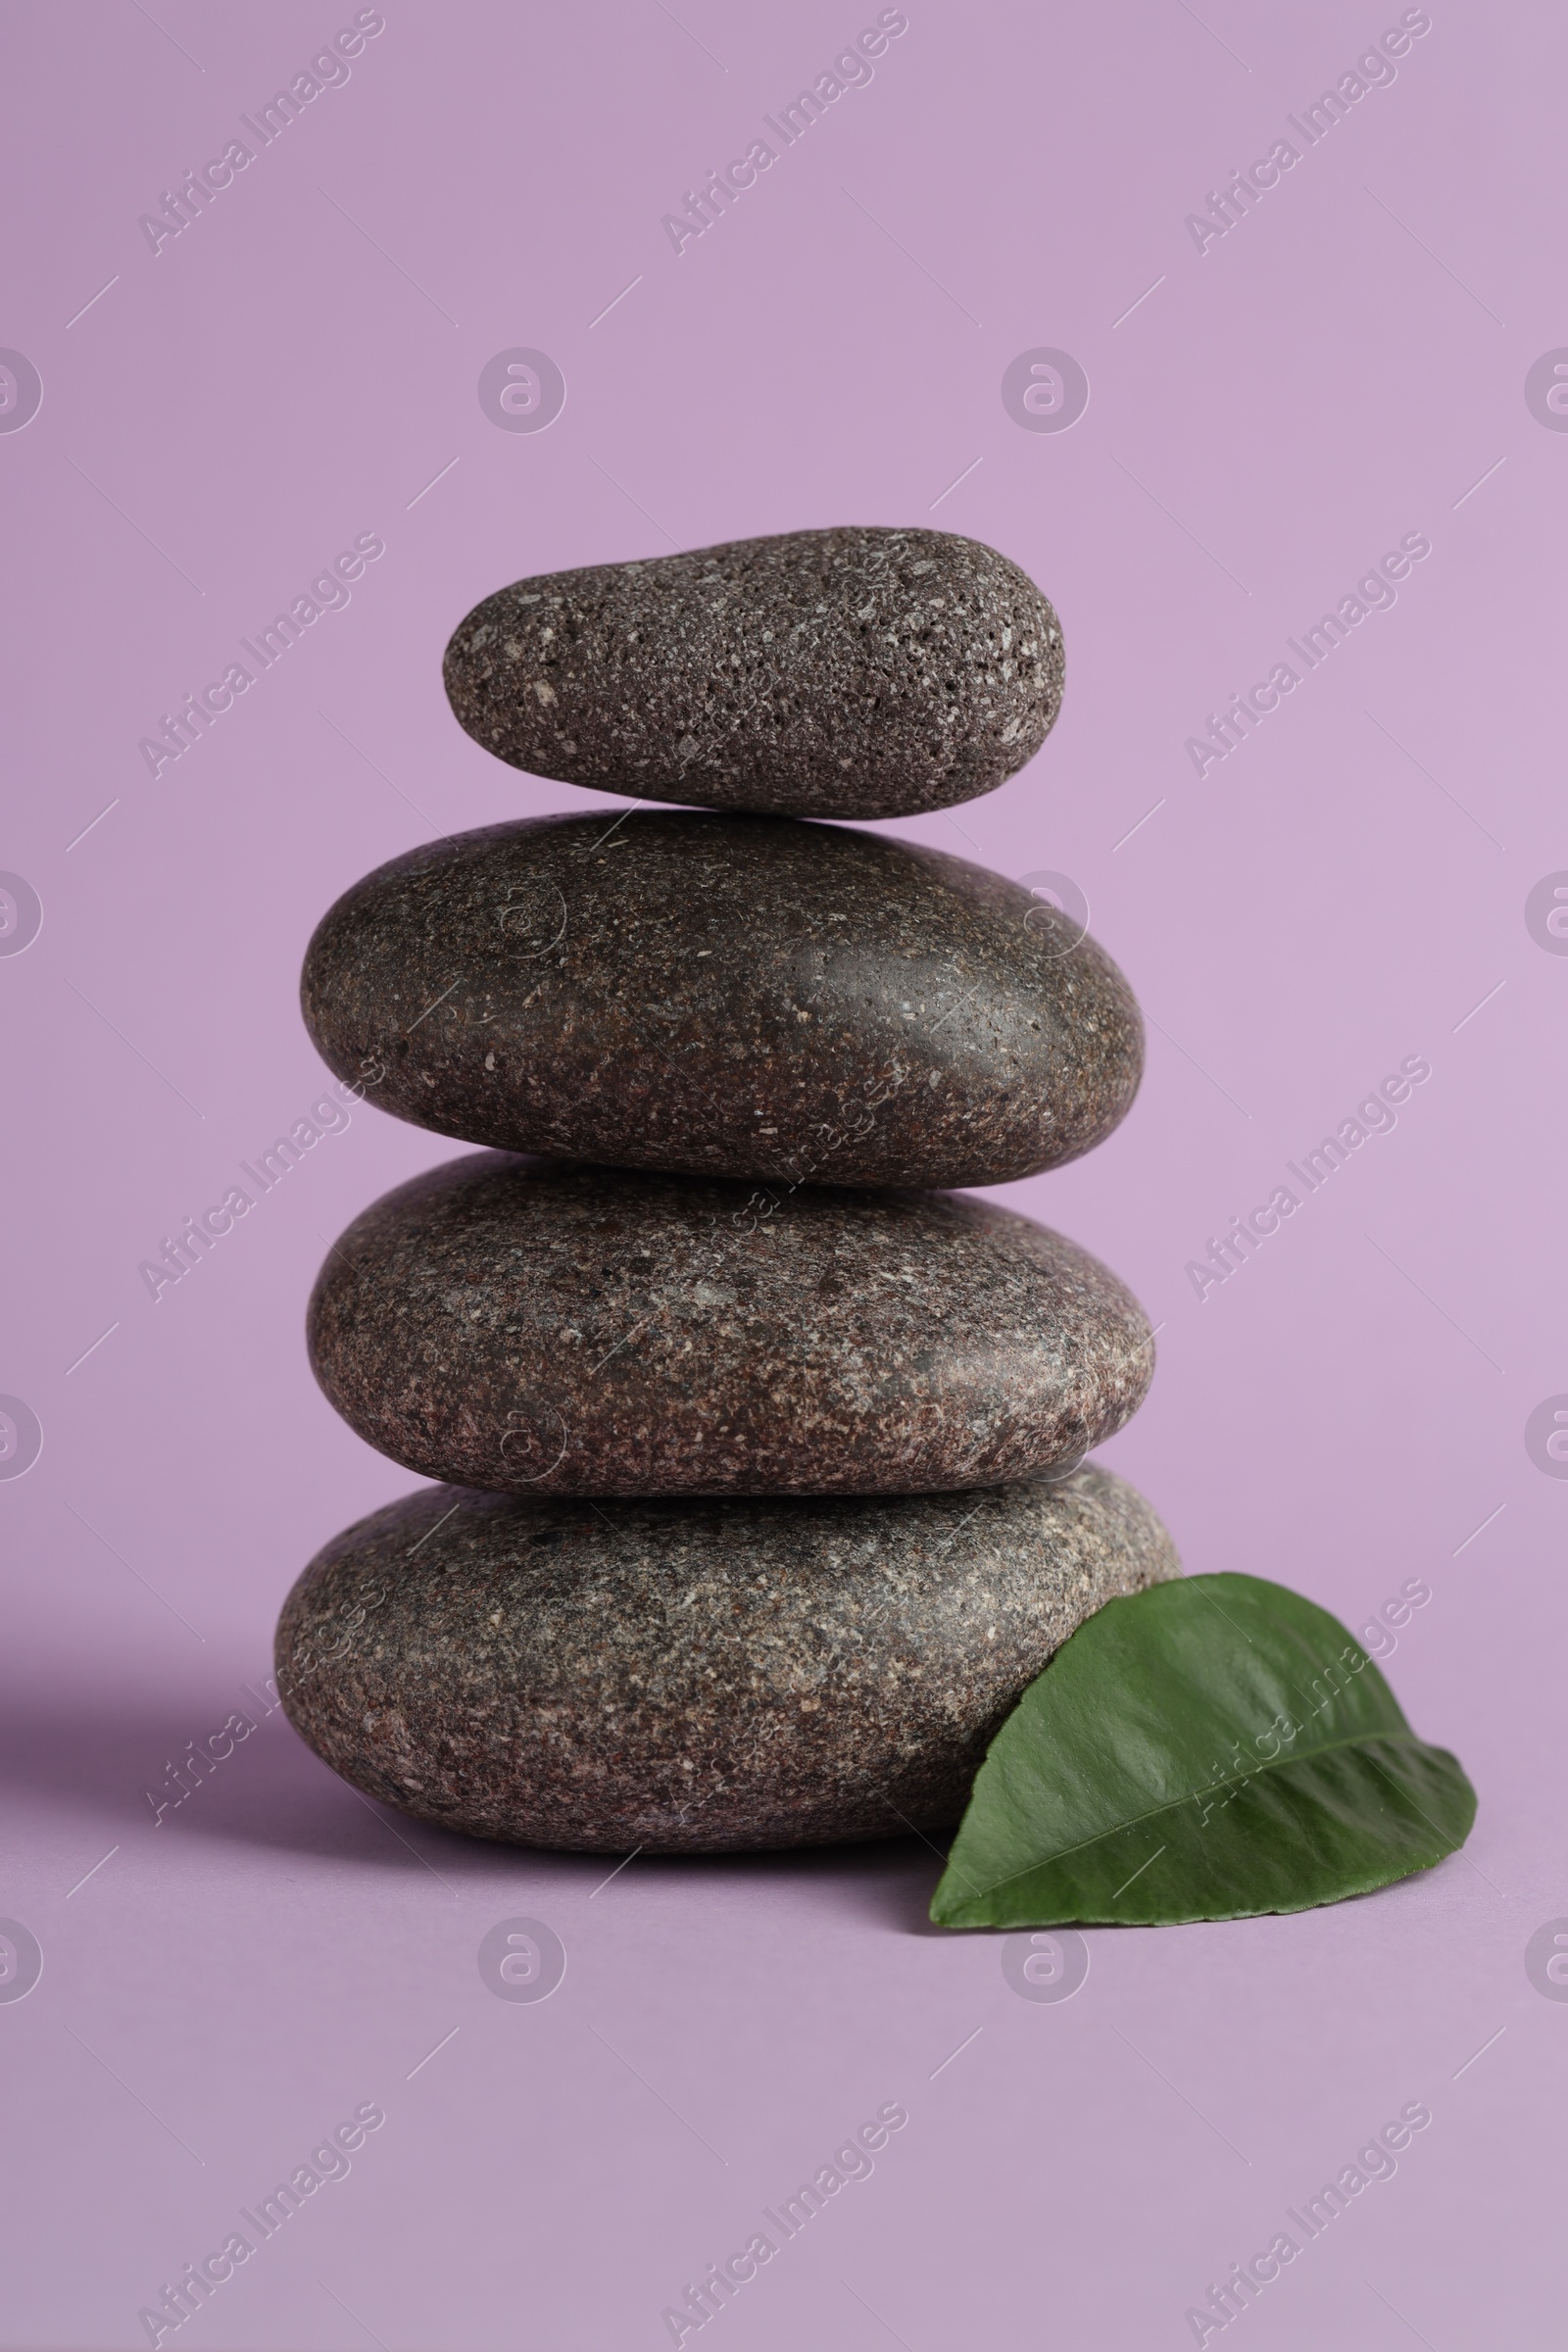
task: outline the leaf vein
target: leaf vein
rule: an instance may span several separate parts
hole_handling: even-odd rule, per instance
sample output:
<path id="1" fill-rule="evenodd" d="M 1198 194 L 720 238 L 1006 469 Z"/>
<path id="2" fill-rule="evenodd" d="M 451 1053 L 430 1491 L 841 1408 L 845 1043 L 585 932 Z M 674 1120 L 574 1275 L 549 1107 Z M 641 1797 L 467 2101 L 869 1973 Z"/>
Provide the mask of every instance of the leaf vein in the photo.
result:
<path id="1" fill-rule="evenodd" d="M 1417 1749 L 1430 1750 L 1430 1744 L 1411 1732 L 1371 1733 L 1320 1745 L 1296 1756 L 1271 1758 L 1260 1764 L 1255 1772 L 1233 1776 L 1229 1781 L 1210 1783 L 1136 1814 L 1055 1852 L 1043 1855 L 1003 1878 L 987 1882 L 975 1891 L 981 1895 L 1100 1843 L 1191 1803 L 1209 1788 L 1244 1787 L 1266 1774 L 1350 1748 L 1364 1748 L 1373 1739 L 1403 1742 Z M 1366 1758 L 1378 1770 L 1375 1758 Z"/>

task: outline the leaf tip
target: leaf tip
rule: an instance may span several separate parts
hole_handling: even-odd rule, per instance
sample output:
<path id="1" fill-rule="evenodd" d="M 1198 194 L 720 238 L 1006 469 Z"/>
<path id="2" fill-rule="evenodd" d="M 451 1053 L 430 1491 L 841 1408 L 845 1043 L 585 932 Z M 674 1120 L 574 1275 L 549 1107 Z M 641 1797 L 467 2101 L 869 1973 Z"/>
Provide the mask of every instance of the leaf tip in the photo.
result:
<path id="1" fill-rule="evenodd" d="M 939 1883 L 932 1896 L 929 1908 L 929 1918 L 934 1925 L 950 1928 L 960 1928 L 975 1924 L 966 1915 L 965 1897 L 951 1884 L 951 1874 L 946 1874 Z"/>

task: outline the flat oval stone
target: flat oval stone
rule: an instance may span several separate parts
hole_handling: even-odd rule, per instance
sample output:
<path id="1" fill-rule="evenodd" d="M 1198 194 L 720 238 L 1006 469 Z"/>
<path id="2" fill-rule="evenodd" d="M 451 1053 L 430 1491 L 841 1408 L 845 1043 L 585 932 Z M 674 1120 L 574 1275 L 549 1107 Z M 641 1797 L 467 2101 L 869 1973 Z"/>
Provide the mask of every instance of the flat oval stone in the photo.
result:
<path id="1" fill-rule="evenodd" d="M 1064 666 L 1059 623 L 1049 602 L 1017 564 L 980 542 L 932 530 L 848 527 L 752 539 L 640 562 L 586 567 L 520 580 L 484 599 L 456 629 L 445 655 L 446 693 L 460 724 L 489 752 L 530 773 L 647 800 L 807 816 L 882 818 L 954 806 L 995 789 L 1036 754 L 1059 710 Z"/>
<path id="2" fill-rule="evenodd" d="M 615 1164 L 792 1182 L 987 1187 L 1036 1173 L 1088 1152 L 1126 1115 L 1142 1074 L 1144 1028 L 1120 969 L 1069 917 L 1017 884 L 948 855 L 876 834 L 767 817 L 638 812 L 608 822 L 602 816 L 524 819 L 423 845 L 362 878 L 327 911 L 306 954 L 301 996 L 307 1026 L 329 1067 L 396 1115 L 474 1143 Z"/>
<path id="3" fill-rule="evenodd" d="M 388 1193 L 348 1227 L 323 1263 L 308 1310 L 310 1360 L 330 1402 L 371 1446 L 425 1476 L 501 1492 L 608 1494 L 903 1493 L 1000 1484 L 1076 1458 L 1130 1419 L 1152 1377 L 1153 1342 L 1143 1309 L 1112 1274 L 1071 1241 L 979 1199 L 803 1189 L 793 1196 L 478 1153 L 448 1162 Z"/>
<path id="4" fill-rule="evenodd" d="M 601 1852 L 699 1852 L 813 1844 L 948 1829 L 958 1819 L 987 1744 L 1019 1696 L 1074 1628 L 1108 1599 L 1182 1573 L 1168 1535 L 1140 1494 L 1093 1466 L 1056 1485 L 1020 1484 L 974 1494 L 873 1499 L 607 1503 L 594 1508 L 503 1498 L 446 1487 L 421 1491 L 367 1518 L 326 1545 L 297 1582 L 282 1611 L 276 1642 L 277 1688 L 294 1727 L 327 1764 L 366 1793 L 447 1829 L 519 1843 Z"/>

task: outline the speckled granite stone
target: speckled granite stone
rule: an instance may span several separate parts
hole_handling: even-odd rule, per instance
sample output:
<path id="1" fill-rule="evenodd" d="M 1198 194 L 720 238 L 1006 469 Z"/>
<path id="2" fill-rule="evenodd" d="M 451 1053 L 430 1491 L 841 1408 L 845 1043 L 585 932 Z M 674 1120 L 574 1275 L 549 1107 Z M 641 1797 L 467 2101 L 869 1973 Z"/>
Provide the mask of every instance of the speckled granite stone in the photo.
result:
<path id="1" fill-rule="evenodd" d="M 1138 1406 L 1152 1375 L 1153 1338 L 1138 1301 L 1102 1264 L 1066 1239 L 975 1198 L 803 1189 L 793 1194 L 474 1153 L 441 1165 L 386 1195 L 350 1225 L 326 1258 L 309 1305 L 312 1365 L 330 1402 L 369 1444 L 421 1474 L 493 1491 L 602 1495 L 904 1493 L 1001 1484 L 1073 1458 L 1120 1428 Z"/>
<path id="2" fill-rule="evenodd" d="M 625 816 L 523 819 L 419 847 L 361 879 L 325 915 L 308 949 L 301 991 L 306 1023 L 329 1066 L 394 1114 L 476 1143 L 626 1165 L 798 1183 L 990 1186 L 1034 1173 L 1087 1152 L 1129 1109 L 1142 1071 L 1144 1030 L 1121 971 L 1064 915 L 1015 883 L 948 855 L 874 834 L 770 817 L 635 812 Z"/>
<path id="3" fill-rule="evenodd" d="M 519 1843 L 619 1853 L 713 1851 L 810 1844 L 946 1829 L 957 1820 L 988 1742 L 1020 1694 L 1077 1624 L 1110 1598 L 1181 1573 L 1168 1534 L 1133 1488 L 1091 1466 L 1055 1486 L 1021 1484 L 975 1494 L 869 1499 L 549 1504 L 435 1488 L 398 1501 L 340 1535 L 312 1561 L 285 1603 L 275 1643 L 278 1690 L 295 1728 L 330 1766 L 367 1793 L 445 1828 Z"/>
<path id="4" fill-rule="evenodd" d="M 807 816 L 886 817 L 954 806 L 996 788 L 1036 754 L 1059 710 L 1064 666 L 1059 625 L 1049 602 L 1016 564 L 980 542 L 925 529 L 845 527 L 748 540 L 636 563 L 589 567 L 523 579 L 488 597 L 460 623 L 447 648 L 444 678 L 454 713 L 473 739 L 511 764 L 542 776 L 650 800 Z"/>

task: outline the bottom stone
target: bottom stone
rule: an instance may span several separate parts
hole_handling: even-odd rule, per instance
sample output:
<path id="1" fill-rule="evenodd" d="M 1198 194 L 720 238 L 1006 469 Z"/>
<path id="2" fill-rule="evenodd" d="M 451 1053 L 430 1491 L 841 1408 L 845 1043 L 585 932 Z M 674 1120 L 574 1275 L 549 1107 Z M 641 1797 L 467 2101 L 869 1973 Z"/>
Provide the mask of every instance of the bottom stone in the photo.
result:
<path id="1" fill-rule="evenodd" d="M 896 1497 L 531 1501 L 451 1487 L 428 1488 L 367 1518 L 328 1544 L 300 1577 L 283 1609 L 275 1646 L 278 1690 L 294 1727 L 331 1767 L 367 1793 L 453 1831 L 533 1845 L 623 1854 L 777 1848 L 946 1829 L 957 1822 L 988 1742 L 1022 1691 L 1074 1628 L 1108 1599 L 1182 1573 L 1168 1534 L 1141 1495 L 1093 1465 L 1054 1483 Z"/>

